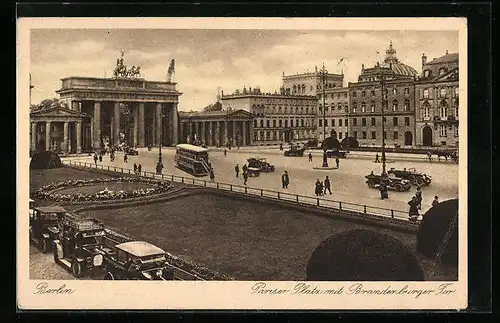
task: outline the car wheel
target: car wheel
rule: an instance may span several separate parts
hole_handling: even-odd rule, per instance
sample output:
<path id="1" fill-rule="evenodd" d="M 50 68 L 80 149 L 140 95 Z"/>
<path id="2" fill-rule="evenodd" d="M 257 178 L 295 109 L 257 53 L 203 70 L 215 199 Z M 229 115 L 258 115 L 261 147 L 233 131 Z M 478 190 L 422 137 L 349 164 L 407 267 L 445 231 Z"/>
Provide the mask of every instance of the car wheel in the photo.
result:
<path id="1" fill-rule="evenodd" d="M 397 192 L 401 192 L 403 187 L 402 186 L 401 184 L 397 184 L 395 185 L 395 189 Z"/>
<path id="2" fill-rule="evenodd" d="M 82 264 L 76 260 L 73 260 L 71 267 L 71 270 L 74 277 L 79 278 L 83 276 L 83 271 Z"/>
<path id="3" fill-rule="evenodd" d="M 417 178 L 416 180 L 416 184 L 419 186 L 421 186 L 425 183 L 424 182 L 422 178 Z"/>
<path id="4" fill-rule="evenodd" d="M 106 280 L 115 280 L 115 279 L 114 275 L 110 272 L 108 272 L 104 275 L 103 279 Z"/>
<path id="5" fill-rule="evenodd" d="M 415 179 L 415 176 L 412 175 L 408 177 L 408 180 L 412 183 L 414 183 Z"/>
<path id="6" fill-rule="evenodd" d="M 40 244 L 41 242 L 41 249 L 43 253 L 47 253 L 48 251 L 48 247 L 47 240 L 44 238 L 42 238 Z"/>

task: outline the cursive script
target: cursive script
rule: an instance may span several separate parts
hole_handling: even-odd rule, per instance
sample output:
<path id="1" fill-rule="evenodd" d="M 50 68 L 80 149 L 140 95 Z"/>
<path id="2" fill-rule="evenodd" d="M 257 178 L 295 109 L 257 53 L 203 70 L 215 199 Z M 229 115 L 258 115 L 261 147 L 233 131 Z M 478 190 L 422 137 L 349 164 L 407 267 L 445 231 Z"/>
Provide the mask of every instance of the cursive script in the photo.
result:
<path id="1" fill-rule="evenodd" d="M 67 288 L 65 284 L 55 288 L 51 287 L 50 288 L 48 282 L 43 282 L 36 285 L 35 290 L 32 294 L 70 294 L 74 293 L 75 289 Z"/>

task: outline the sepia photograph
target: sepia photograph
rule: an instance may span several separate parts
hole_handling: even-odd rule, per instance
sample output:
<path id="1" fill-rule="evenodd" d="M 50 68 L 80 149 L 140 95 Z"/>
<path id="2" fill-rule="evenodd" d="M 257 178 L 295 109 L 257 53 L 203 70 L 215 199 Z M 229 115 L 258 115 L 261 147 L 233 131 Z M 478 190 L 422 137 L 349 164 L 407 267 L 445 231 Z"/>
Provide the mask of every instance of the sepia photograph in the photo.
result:
<path id="1" fill-rule="evenodd" d="M 416 17 L 396 25 L 392 19 L 181 18 L 140 20 L 118 19 L 32 18 L 18 21 L 18 151 L 18 196 L 18 291 L 30 307 L 144 308 L 135 302 L 154 286 L 153 307 L 182 308 L 365 308 L 372 298 L 374 308 L 458 308 L 456 304 L 466 305 L 466 161 L 467 147 L 466 80 L 466 24 L 462 19 L 437 18 L 421 24 Z M 115 285 L 127 300 L 96 303 L 112 293 Z M 49 304 L 52 297 L 65 306 Z"/>

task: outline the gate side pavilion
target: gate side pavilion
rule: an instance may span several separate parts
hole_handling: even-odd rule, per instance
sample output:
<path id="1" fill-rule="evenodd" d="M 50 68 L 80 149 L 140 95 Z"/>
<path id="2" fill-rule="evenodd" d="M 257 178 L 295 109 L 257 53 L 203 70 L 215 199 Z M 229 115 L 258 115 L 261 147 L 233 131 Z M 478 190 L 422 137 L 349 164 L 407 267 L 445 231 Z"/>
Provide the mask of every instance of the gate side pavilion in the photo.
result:
<path id="1" fill-rule="evenodd" d="M 106 144 L 115 145 L 123 141 L 134 147 L 143 147 L 160 145 L 169 146 L 176 145 L 179 141 L 178 97 L 183 94 L 176 90 L 176 83 L 148 81 L 142 78 L 128 77 L 102 78 L 84 77 L 70 77 L 61 79 L 62 83 L 61 89 L 57 90 L 61 100 L 69 107 L 59 107 L 34 111 L 30 113 L 31 127 L 31 150 L 57 150 L 63 153 L 79 153 L 85 151 L 99 150 Z"/>

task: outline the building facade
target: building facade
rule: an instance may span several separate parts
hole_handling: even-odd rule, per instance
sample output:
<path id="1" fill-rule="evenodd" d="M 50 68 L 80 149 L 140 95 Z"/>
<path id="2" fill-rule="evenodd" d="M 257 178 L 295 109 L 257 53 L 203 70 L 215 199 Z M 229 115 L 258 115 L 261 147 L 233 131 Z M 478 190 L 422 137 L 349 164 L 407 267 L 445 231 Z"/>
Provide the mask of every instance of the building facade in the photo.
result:
<path id="1" fill-rule="evenodd" d="M 425 53 L 422 57 L 422 72 L 417 82 L 416 99 L 417 104 L 416 115 L 416 128 L 417 144 L 423 146 L 458 146 L 459 142 L 459 64 L 459 58 L 458 53 L 447 53 L 443 56 L 432 60 L 428 62 Z"/>
<path id="2" fill-rule="evenodd" d="M 317 112 L 317 137 L 319 140 L 323 140 L 331 135 L 332 131 L 334 131 L 338 139 L 341 140 L 349 136 L 349 88 L 344 87 L 325 88 L 324 99 L 322 91 L 319 92 L 317 96 L 317 103 L 318 107 Z"/>
<path id="3" fill-rule="evenodd" d="M 315 72 L 290 75 L 285 75 L 283 71 L 282 80 L 282 88 L 280 92 L 289 95 L 302 95 L 315 96 L 318 92 L 322 91 L 323 74 L 325 78 L 326 89 L 342 87 L 344 76 L 343 74 L 334 74 L 326 72 L 324 74 L 315 67 Z"/>
<path id="4" fill-rule="evenodd" d="M 316 121 L 316 96 L 308 95 L 289 95 L 282 93 L 263 93 L 257 88 L 252 90 L 244 88 L 243 90 L 236 90 L 232 94 L 226 95 L 222 94 L 221 100 L 222 104 L 222 109 L 229 111 L 239 109 L 250 112 L 253 116 L 253 124 L 252 145 L 274 145 L 285 142 L 297 142 L 304 143 L 311 139 L 315 139 Z"/>
<path id="5" fill-rule="evenodd" d="M 132 146 L 139 147 L 144 147 L 162 144 L 168 146 L 177 144 L 179 132 L 178 125 L 178 97 L 182 94 L 176 90 L 176 83 L 147 81 L 141 78 L 129 77 L 99 78 L 81 77 L 71 77 L 62 79 L 62 87 L 56 91 L 67 108 L 58 108 L 30 112 L 32 127 L 32 150 L 46 150 L 53 149 L 63 153 L 69 153 L 98 150 L 107 145 L 115 145 L 121 142 L 125 142 Z M 45 145 L 39 144 L 44 140 Z"/>
<path id="6" fill-rule="evenodd" d="M 415 88 L 417 72 L 414 68 L 400 62 L 397 57 L 391 42 L 386 52 L 385 60 L 381 63 L 377 63 L 374 67 L 365 69 L 363 65 L 357 82 L 348 84 L 349 92 L 349 135 L 357 139 L 360 145 L 369 146 L 381 146 L 383 135 L 386 139 L 386 146 L 415 146 Z M 382 81 L 384 83 L 385 103 L 382 99 Z M 382 135 L 382 115 L 385 115 L 384 132 Z M 383 102 L 386 108 L 382 111 Z"/>

